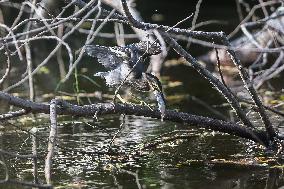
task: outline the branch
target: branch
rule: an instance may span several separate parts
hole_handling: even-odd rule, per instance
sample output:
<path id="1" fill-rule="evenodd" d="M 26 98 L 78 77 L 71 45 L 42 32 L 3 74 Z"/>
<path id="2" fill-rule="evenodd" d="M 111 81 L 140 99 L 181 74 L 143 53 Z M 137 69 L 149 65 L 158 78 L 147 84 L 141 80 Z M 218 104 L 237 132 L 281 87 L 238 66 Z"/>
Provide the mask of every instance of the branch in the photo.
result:
<path id="1" fill-rule="evenodd" d="M 54 149 L 56 144 L 57 130 L 57 113 L 56 108 L 59 102 L 59 101 L 55 99 L 51 101 L 50 106 L 50 122 L 51 122 L 49 138 L 48 143 L 48 152 L 46 156 L 45 163 L 45 169 L 44 167 L 45 176 L 47 184 L 51 184 L 51 174 L 52 160 L 54 153 Z"/>
<path id="2" fill-rule="evenodd" d="M 268 139 L 265 132 L 246 128 L 238 124 L 219 120 L 206 117 L 189 114 L 172 110 L 166 110 L 164 120 L 166 120 L 178 123 L 187 124 L 201 128 L 210 129 L 216 131 L 233 135 L 237 136 L 254 141 L 262 145 L 267 146 L 268 144 Z M 71 104 L 65 101 L 57 99 L 57 103 L 60 103 L 60 108 L 58 105 L 56 109 L 57 114 L 65 115 L 84 116 L 102 115 L 113 114 L 121 114 L 141 116 L 155 118 L 160 119 L 161 115 L 158 109 L 154 109 L 154 110 L 144 106 L 131 104 L 122 104 L 104 103 L 100 103 L 89 105 L 80 106 Z M 12 96 L 12 95 L 2 92 L 0 92 L 0 99 L 5 100 L 8 104 L 25 109 L 27 109 L 32 113 L 43 113 L 50 114 L 49 104 L 38 103 Z"/>
<path id="3" fill-rule="evenodd" d="M 264 107 L 256 91 L 253 86 L 252 82 L 250 80 L 249 76 L 247 72 L 241 64 L 239 59 L 237 58 L 236 53 L 232 50 L 228 49 L 228 53 L 230 54 L 234 64 L 238 69 L 239 73 L 248 92 L 249 92 L 252 99 L 256 106 L 257 106 L 258 112 L 263 122 L 266 129 L 269 140 L 273 143 L 275 138 L 277 135 L 273 127 L 272 128 L 272 124 L 270 121 L 268 116 L 265 111 Z M 224 39 L 224 44 L 228 46 L 229 47 L 231 46 L 227 38 Z"/>
<path id="4" fill-rule="evenodd" d="M 4 45 L 6 52 L 5 54 L 7 58 L 7 66 L 5 70 L 5 73 L 4 74 L 0 80 L 0 88 L 1 86 L 7 78 L 10 72 L 11 68 L 11 63 L 10 56 L 9 54 L 7 45 Z"/>
<path id="5" fill-rule="evenodd" d="M 2 121 L 17 117 L 28 114 L 29 112 L 29 111 L 25 109 L 22 109 L 17 111 L 11 112 L 10 112 L 3 114 L 0 115 L 0 121 Z"/>

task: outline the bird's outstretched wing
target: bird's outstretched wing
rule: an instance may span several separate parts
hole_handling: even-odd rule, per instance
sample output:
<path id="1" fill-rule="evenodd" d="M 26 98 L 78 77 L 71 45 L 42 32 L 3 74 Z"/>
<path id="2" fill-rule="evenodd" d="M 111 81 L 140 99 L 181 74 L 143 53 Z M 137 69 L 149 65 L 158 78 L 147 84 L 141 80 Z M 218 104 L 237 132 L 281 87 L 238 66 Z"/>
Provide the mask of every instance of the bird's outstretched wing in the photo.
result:
<path id="1" fill-rule="evenodd" d="M 101 46 L 97 45 L 86 45 L 85 48 L 85 52 L 90 56 L 95 57 L 97 58 L 99 63 L 103 65 L 104 67 L 109 69 L 113 69 L 117 68 L 120 64 L 125 63 L 129 58 L 123 47 L 116 46 L 112 47 Z"/>
<path id="2" fill-rule="evenodd" d="M 106 82 L 108 86 L 118 86 L 123 82 L 125 82 L 127 84 L 131 83 L 130 81 L 132 78 L 130 75 L 127 79 L 127 77 L 130 71 L 131 71 L 127 64 L 121 64 L 117 66 L 118 67 L 114 69 L 106 72 L 99 72 L 95 74 L 95 76 L 99 76 L 105 79 Z"/>

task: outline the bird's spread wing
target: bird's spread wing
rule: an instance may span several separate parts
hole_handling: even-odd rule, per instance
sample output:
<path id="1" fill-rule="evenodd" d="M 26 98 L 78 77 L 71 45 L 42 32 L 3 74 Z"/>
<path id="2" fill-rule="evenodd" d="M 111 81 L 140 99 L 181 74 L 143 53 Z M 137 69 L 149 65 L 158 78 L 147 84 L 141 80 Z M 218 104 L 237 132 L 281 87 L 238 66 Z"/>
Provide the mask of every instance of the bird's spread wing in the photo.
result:
<path id="1" fill-rule="evenodd" d="M 110 69 L 114 69 L 118 67 L 118 66 L 128 60 L 128 56 L 122 47 L 114 46 L 116 47 L 108 47 L 96 45 L 86 45 L 85 47 L 85 51 L 88 55 L 93 57 L 97 57 L 99 63 L 100 63 L 106 68 Z"/>
<path id="2" fill-rule="evenodd" d="M 131 74 L 129 77 L 129 72 L 131 71 L 129 67 L 125 64 L 121 64 L 114 69 L 107 72 L 99 72 L 95 74 L 95 76 L 99 76 L 105 79 L 107 84 L 107 85 L 112 86 L 117 86 L 121 84 L 122 82 L 126 82 L 126 84 L 129 84 L 132 79 Z"/>

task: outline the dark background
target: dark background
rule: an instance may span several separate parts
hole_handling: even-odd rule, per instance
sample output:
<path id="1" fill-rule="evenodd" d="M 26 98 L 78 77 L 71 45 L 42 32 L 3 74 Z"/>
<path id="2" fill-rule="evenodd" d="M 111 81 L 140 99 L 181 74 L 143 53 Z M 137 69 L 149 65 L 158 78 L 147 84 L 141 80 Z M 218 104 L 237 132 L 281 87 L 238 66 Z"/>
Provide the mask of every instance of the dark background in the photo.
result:
<path id="1" fill-rule="evenodd" d="M 185 18 L 195 12 L 195 8 L 198 1 L 194 0 L 193 1 L 187 0 L 189 1 L 183 0 L 137 0 L 137 8 L 141 14 L 142 18 L 146 21 L 151 22 L 156 21 L 152 19 L 152 14 L 160 14 L 163 16 L 163 20 L 156 23 L 168 25 L 175 25 L 179 21 Z M 219 30 L 224 30 L 228 31 L 232 29 L 234 25 L 238 24 L 239 21 L 236 9 L 236 4 L 235 0 L 218 0 L 214 1 L 210 0 L 203 0 L 201 4 L 198 18 L 196 23 L 208 20 L 222 20 L 227 22 L 231 26 L 225 26 L 227 27 L 222 26 L 210 25 L 210 27 L 205 27 L 205 29 L 213 31 L 216 30 L 221 31 Z M 179 26 L 190 27 L 192 19 L 191 19 Z M 256 2 L 255 0 L 251 2 Z"/>
<path id="2" fill-rule="evenodd" d="M 176 24 L 179 21 L 187 17 L 195 12 L 196 5 L 199 0 L 136 0 L 136 7 L 144 20 L 144 21 L 157 23 L 172 26 Z M 226 24 L 211 24 L 207 26 L 199 28 L 199 30 L 208 31 L 223 31 L 228 34 L 240 23 L 240 19 L 238 15 L 237 10 L 236 0 L 203 0 L 201 4 L 198 18 L 197 23 L 209 20 L 218 20 L 226 22 Z M 249 10 L 255 5 L 259 4 L 259 0 L 247 0 L 243 2 L 245 2 L 248 7 L 249 5 Z M 192 18 L 187 21 L 179 26 L 180 27 L 187 28 L 191 26 Z M 160 14 L 164 17 L 161 21 L 153 20 L 152 18 L 154 14 Z M 260 18 L 263 18 L 263 14 L 262 9 L 255 10 L 255 15 Z M 244 18 L 248 13 L 242 4 L 241 7 Z M 275 10 L 270 10 L 268 7 L 266 11 L 271 12 Z"/>

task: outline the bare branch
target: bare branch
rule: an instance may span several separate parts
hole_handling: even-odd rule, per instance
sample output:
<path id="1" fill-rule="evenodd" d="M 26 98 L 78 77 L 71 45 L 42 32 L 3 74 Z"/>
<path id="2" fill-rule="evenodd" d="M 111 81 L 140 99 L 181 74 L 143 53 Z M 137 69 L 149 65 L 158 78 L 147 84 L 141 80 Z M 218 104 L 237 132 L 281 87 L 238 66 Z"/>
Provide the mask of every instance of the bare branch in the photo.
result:
<path id="1" fill-rule="evenodd" d="M 268 140 L 264 132 L 249 129 L 237 124 L 233 123 L 205 117 L 188 114 L 189 113 L 178 112 L 171 110 L 167 110 L 165 114 L 164 120 L 166 120 L 190 125 L 230 134 L 245 138 L 266 145 Z M 98 103 L 96 104 L 80 106 L 70 104 L 65 101 L 57 99 L 56 102 L 59 103 L 60 101 L 60 107 L 57 107 L 57 114 L 73 115 L 80 116 L 107 115 L 105 114 L 122 114 L 149 117 L 160 119 L 161 118 L 161 114 L 157 108 L 153 110 L 147 107 L 139 105 L 129 104 Z M 7 101 L 9 104 L 25 109 L 29 109 L 33 113 L 44 113 L 49 114 L 50 110 L 48 104 L 38 103 L 33 102 L 16 97 L 6 93 L 0 92 L 0 99 Z"/>

